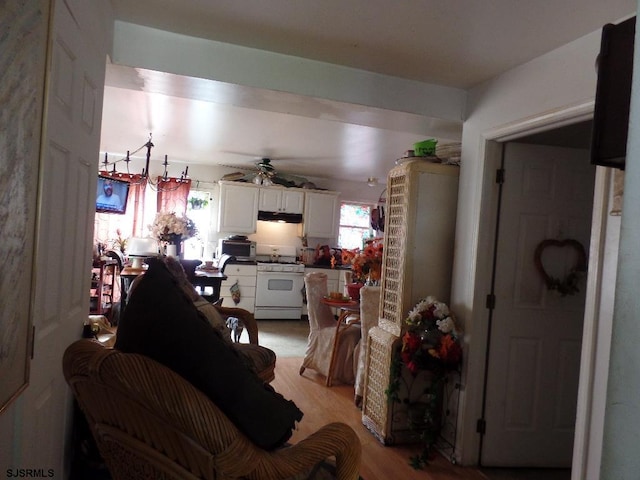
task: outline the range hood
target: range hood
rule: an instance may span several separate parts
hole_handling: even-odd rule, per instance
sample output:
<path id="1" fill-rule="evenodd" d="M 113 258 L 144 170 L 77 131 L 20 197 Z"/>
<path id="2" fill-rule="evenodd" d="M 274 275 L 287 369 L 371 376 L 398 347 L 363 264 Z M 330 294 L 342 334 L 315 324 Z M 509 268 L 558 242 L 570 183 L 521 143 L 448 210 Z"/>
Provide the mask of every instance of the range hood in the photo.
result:
<path id="1" fill-rule="evenodd" d="M 279 212 L 274 212 L 258 211 L 258 220 L 267 221 L 289 223 L 302 223 L 302 214 L 287 213 Z"/>

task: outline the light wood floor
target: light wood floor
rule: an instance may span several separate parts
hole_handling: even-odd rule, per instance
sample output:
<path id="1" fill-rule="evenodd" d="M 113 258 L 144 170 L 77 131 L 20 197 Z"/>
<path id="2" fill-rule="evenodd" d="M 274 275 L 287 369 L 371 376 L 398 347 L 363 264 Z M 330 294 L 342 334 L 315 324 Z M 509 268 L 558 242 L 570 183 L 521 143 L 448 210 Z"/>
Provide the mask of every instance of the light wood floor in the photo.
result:
<path id="1" fill-rule="evenodd" d="M 293 400 L 303 412 L 304 416 L 291 440 L 292 444 L 304 438 L 326 424 L 335 421 L 347 423 L 357 432 L 362 445 L 362 460 L 360 472 L 364 480 L 445 480 L 454 479 L 487 480 L 487 477 L 476 469 L 457 466 L 439 455 L 423 470 L 414 470 L 408 463 L 409 457 L 420 451 L 419 446 L 383 446 L 361 423 L 361 412 L 353 403 L 354 386 L 333 386 L 329 388 L 324 385 L 324 378 L 307 369 L 302 377 L 298 373 L 302 358 L 279 358 L 276 365 L 276 377 L 271 385 L 286 398 Z"/>

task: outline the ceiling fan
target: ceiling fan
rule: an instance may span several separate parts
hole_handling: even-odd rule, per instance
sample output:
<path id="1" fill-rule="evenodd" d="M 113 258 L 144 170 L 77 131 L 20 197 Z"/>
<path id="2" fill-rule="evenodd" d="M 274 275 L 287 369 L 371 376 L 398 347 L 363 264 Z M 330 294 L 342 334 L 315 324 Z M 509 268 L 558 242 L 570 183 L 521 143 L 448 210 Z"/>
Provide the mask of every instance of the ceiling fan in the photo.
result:
<path id="1" fill-rule="evenodd" d="M 227 151 L 223 153 L 229 153 L 242 156 L 253 157 L 254 170 L 244 176 L 241 180 L 252 182 L 259 185 L 269 186 L 274 184 L 283 185 L 288 187 L 297 186 L 306 186 L 306 188 L 313 188 L 314 186 L 307 178 L 300 176 L 284 173 L 276 169 L 272 162 L 274 159 L 268 155 L 260 156 L 252 155 L 247 153 L 232 151 Z M 274 161 L 301 160 L 312 160 L 315 158 L 307 157 L 277 157 Z"/>

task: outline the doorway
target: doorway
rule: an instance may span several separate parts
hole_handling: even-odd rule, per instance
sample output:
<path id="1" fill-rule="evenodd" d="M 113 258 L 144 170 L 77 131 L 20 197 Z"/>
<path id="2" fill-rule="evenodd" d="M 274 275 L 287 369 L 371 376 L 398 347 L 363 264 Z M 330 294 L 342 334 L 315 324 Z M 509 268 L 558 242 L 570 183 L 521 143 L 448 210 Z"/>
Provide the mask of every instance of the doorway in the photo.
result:
<path id="1" fill-rule="evenodd" d="M 565 278 L 576 264 L 579 255 L 573 247 L 564 248 L 566 239 L 575 239 L 588 253 L 595 172 L 588 159 L 590 121 L 505 143 L 503 158 L 506 184 L 502 185 L 502 199 L 499 209 L 500 228 L 497 236 L 493 294 L 496 302 L 491 312 L 491 326 L 483 418 L 486 430 L 481 443 L 480 462 L 483 466 L 512 467 L 571 467 L 574 425 L 580 361 L 582 322 L 584 317 L 585 279 L 577 284 L 577 291 L 571 293 L 548 290 L 541 274 L 547 269 L 550 277 Z M 553 240 L 554 247 L 543 253 L 542 270 L 534 261 L 533 251 L 545 240 Z M 524 475 L 515 478 L 531 478 Z"/>

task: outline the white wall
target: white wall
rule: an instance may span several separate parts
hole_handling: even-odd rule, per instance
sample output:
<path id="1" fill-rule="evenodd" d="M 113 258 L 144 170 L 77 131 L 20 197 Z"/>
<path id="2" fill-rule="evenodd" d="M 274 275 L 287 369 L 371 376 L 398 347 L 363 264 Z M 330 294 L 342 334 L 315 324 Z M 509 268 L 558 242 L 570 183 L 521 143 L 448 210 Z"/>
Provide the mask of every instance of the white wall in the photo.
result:
<path id="1" fill-rule="evenodd" d="M 615 295 L 614 318 L 605 416 L 602 464 L 600 474 L 602 479 L 636 479 L 640 468 L 640 460 L 637 454 L 637 446 L 640 439 L 640 359 L 640 350 L 638 346 L 640 339 L 640 303 L 638 299 L 638 286 L 640 282 L 640 252 L 637 245 L 640 232 L 640 64 L 639 33 L 636 29 L 631 105 L 625 174 L 618 267 Z"/>
<path id="2" fill-rule="evenodd" d="M 463 323 L 467 336 L 468 349 L 464 384 L 462 415 L 459 420 L 462 430 L 459 436 L 462 464 L 474 464 L 478 461 L 479 436 L 475 431 L 477 419 L 481 417 L 485 346 L 487 331 L 487 311 L 484 306 L 485 296 L 489 291 L 491 268 L 492 245 L 497 188 L 494 183 L 494 169 L 499 158 L 497 145 L 488 140 L 503 141 L 553 125 L 558 126 L 591 117 L 596 81 L 595 61 L 600 45 L 600 32 L 596 31 L 504 74 L 474 89 L 469 92 L 467 116 L 463 126 L 462 160 L 452 299 L 452 306 Z M 613 277 L 604 280 L 614 282 Z"/>
<path id="3" fill-rule="evenodd" d="M 463 115 L 465 96 L 463 90 L 392 77 L 321 62 L 191 37 L 118 21 L 115 25 L 115 34 L 113 56 L 114 63 L 207 79 L 275 91 L 281 91 L 333 101 L 342 102 L 416 114 L 434 119 L 432 135 L 438 138 L 453 138 L 447 128 L 458 126 Z M 287 104 L 288 109 L 296 106 Z"/>

